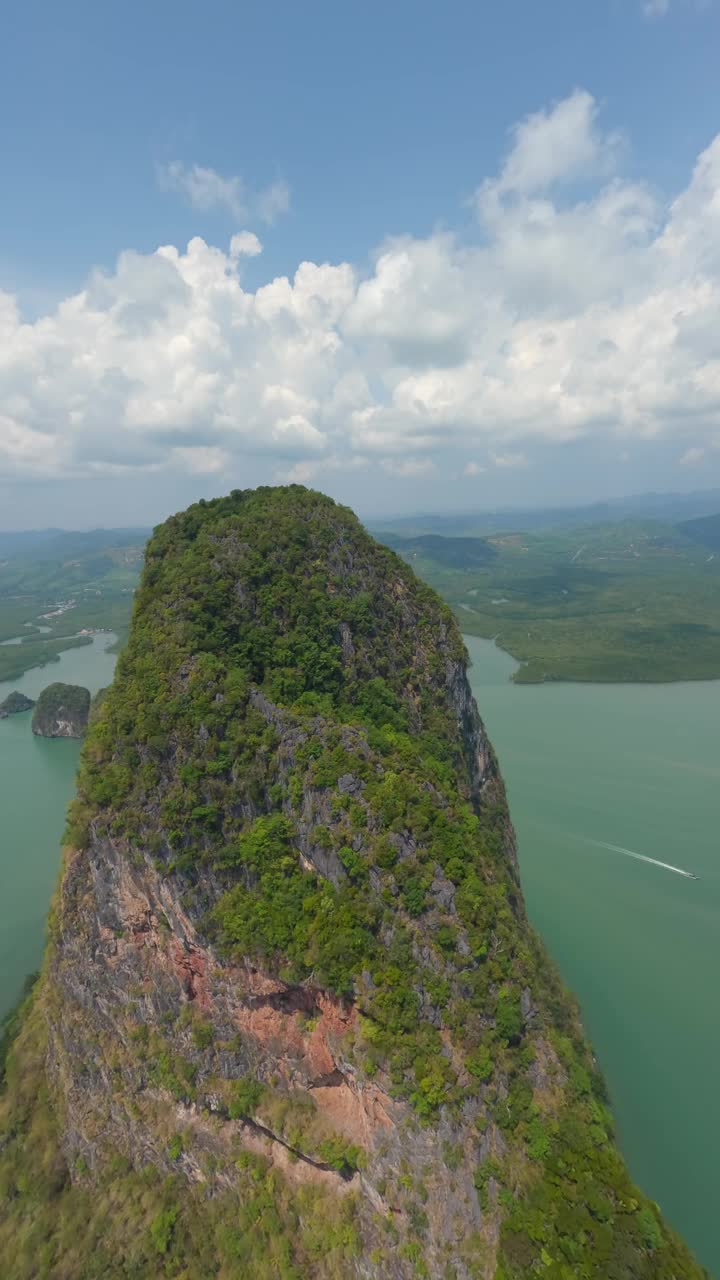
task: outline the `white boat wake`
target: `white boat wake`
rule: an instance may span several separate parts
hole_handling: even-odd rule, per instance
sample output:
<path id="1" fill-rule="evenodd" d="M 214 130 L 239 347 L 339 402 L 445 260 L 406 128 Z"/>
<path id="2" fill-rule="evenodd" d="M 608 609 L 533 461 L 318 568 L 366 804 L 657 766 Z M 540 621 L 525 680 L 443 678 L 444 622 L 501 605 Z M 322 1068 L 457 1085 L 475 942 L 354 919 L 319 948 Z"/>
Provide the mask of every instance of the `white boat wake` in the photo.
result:
<path id="1" fill-rule="evenodd" d="M 693 873 L 672 865 L 617 845 L 603 841 L 593 840 L 586 841 L 595 846 L 620 853 L 630 857 L 662 868 L 686 878 L 695 880 L 699 878 Z"/>

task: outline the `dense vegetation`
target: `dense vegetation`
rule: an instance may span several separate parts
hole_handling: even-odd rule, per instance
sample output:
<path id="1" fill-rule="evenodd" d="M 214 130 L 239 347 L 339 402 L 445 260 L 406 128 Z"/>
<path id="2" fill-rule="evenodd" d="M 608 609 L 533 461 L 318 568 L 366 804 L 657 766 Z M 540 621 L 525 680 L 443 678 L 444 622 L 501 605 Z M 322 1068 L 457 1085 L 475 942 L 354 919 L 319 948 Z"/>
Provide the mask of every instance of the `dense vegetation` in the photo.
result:
<path id="1" fill-rule="evenodd" d="M 67 838 L 79 851 L 54 920 L 48 973 L 31 1000 L 19 1040 L 8 1061 L 8 1084 L 0 1118 L 0 1244 L 9 1280 L 43 1277 L 319 1277 L 356 1274 L 354 1258 L 366 1253 L 373 1276 L 486 1276 L 494 1256 L 497 1280 L 541 1274 L 551 1280 L 694 1280 L 702 1274 L 651 1203 L 631 1184 L 616 1146 L 605 1091 L 574 1011 L 523 913 L 502 786 L 490 756 L 478 788 L 479 725 L 464 698 L 463 645 L 450 611 L 394 553 L 373 542 L 348 510 L 297 486 L 241 493 L 194 507 L 160 527 L 149 545 L 128 646 L 89 731 Z M 378 1176 L 375 1149 L 362 1150 L 325 1128 L 309 1099 L 299 1102 L 277 1070 L 250 1070 L 225 1027 L 183 1005 L 154 1018 L 146 989 L 105 991 L 102 1008 L 115 1004 L 123 1035 L 106 1046 L 82 1005 L 72 1009 L 91 882 L 83 868 L 100 863 L 108 844 L 139 874 L 159 880 L 215 950 L 219 967 L 249 963 L 311 1000 L 299 1021 L 310 1035 L 320 991 L 360 1014 L 343 1039 L 343 1055 L 358 1082 L 377 1082 L 404 1110 L 399 1143 L 432 1127 L 434 1158 L 452 1172 L 470 1164 L 487 1234 L 459 1233 L 452 1251 L 429 1269 L 429 1191 L 438 1174 L 402 1163 Z M 399 1207 L 384 1217 L 356 1199 L 290 1189 L 240 1144 L 225 1164 L 214 1157 L 203 1190 L 188 1183 L 182 1160 L 202 1161 L 190 1133 L 166 1129 L 178 1103 L 211 1117 L 214 1133 L 235 1120 L 275 1133 L 294 1155 L 348 1179 L 361 1165 L 376 1198 Z M 57 1073 L 44 1074 L 45 1017 L 54 1027 L 70 1018 L 51 1055 L 82 1074 L 84 1094 L 111 1084 L 143 1136 L 119 1153 L 94 1132 L 92 1169 L 65 1133 Z M 167 1099 L 163 1130 L 154 1098 Z"/>
<path id="2" fill-rule="evenodd" d="M 0 719 L 29 710 L 33 707 L 34 702 L 23 694 L 17 691 L 13 691 L 4 698 L 0 704 Z"/>
<path id="3" fill-rule="evenodd" d="M 497 558 L 498 552 L 488 539 L 474 537 L 456 537 L 431 534 L 418 535 L 412 538 L 386 534 L 383 542 L 407 558 L 414 556 L 429 560 L 436 564 L 449 568 L 462 569 L 472 569 L 490 564 Z"/>
<path id="4" fill-rule="evenodd" d="M 51 737 L 81 737 L 87 728 L 91 700 L 89 691 L 84 687 L 59 682 L 55 682 L 46 687 L 39 696 L 34 707 L 32 721 L 32 732 L 37 735 Z"/>
<path id="5" fill-rule="evenodd" d="M 704 511 L 714 495 L 651 496 L 575 510 L 474 513 L 467 515 L 403 518 L 376 535 L 405 558 L 422 577 L 450 603 L 465 633 L 495 638 L 522 664 L 515 680 L 661 681 L 720 677 L 720 560 L 716 560 L 719 516 L 704 516 L 674 525 L 669 520 L 695 510 Z M 0 682 L 17 678 L 30 668 L 54 662 L 65 649 L 91 643 L 83 629 L 115 631 L 120 649 L 126 640 L 133 593 L 139 577 L 146 531 L 133 529 L 67 533 L 0 534 Z M 56 616 L 44 617 L 61 603 L 71 607 Z M 22 636 L 22 644 L 1 643 Z"/>
<path id="6" fill-rule="evenodd" d="M 487 565 L 470 567 L 465 544 L 473 539 L 446 537 L 447 546 L 441 555 L 422 538 L 400 539 L 388 534 L 390 542 L 451 605 L 464 633 L 495 638 L 522 664 L 514 678 L 520 683 L 554 680 L 621 681 L 662 681 L 720 678 L 720 561 L 699 544 L 718 526 L 713 517 L 674 527 L 656 522 L 631 521 L 537 531 L 498 533 L 476 540 L 481 556 L 489 545 L 497 557 Z"/>
<path id="7" fill-rule="evenodd" d="M 684 536 L 712 551 L 720 551 L 720 515 L 713 515 L 683 522 L 678 527 Z"/>

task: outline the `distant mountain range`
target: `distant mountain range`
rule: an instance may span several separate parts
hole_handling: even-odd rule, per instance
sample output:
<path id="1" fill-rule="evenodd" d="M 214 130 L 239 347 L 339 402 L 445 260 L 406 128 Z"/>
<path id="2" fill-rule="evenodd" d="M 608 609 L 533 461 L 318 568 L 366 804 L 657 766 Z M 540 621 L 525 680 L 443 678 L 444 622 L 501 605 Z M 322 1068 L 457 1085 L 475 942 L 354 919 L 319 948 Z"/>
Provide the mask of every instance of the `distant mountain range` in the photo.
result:
<path id="1" fill-rule="evenodd" d="M 505 508 L 487 511 L 467 511 L 451 513 L 435 513 L 370 519 L 367 526 L 375 533 L 392 534 L 409 538 L 430 534 L 454 537 L 476 537 L 503 532 L 529 531 L 546 528 L 564 528 L 632 519 L 661 521 L 674 524 L 717 515 L 720 510 L 720 490 L 706 490 L 692 493 L 643 494 L 578 506 L 537 508 Z"/>
<path id="2" fill-rule="evenodd" d="M 436 534 L 425 534 L 414 537 L 403 537 L 396 534 L 390 533 L 383 535 L 383 543 L 405 556 L 409 553 L 416 553 L 448 568 L 469 569 L 485 566 L 497 558 L 497 551 L 488 541 L 478 537 L 455 537 Z"/>
<path id="3" fill-rule="evenodd" d="M 579 525 L 599 525 L 622 520 L 659 520 L 678 525 L 688 537 L 705 544 L 711 528 L 701 529 L 699 522 L 713 516 L 720 523 L 720 489 L 702 489 L 695 493 L 644 493 L 568 507 L 499 507 L 491 511 L 419 512 L 409 516 L 374 516 L 364 522 L 369 530 L 407 539 L 426 538 L 431 535 L 441 538 L 482 538 L 486 535 L 537 529 L 567 529 Z M 0 532 L 0 559 L 19 558 L 29 561 L 72 558 L 116 548 L 144 546 L 152 529 L 140 526 L 129 529 L 91 529 L 79 531 L 52 529 Z M 383 542 L 395 548 L 396 543 L 383 536 Z M 686 527 L 698 521 L 697 533 Z"/>
<path id="4" fill-rule="evenodd" d="M 98 529 L 78 532 L 59 529 L 7 532 L 0 531 L 0 558 L 34 561 L 63 560 L 95 553 L 108 549 L 145 544 L 151 532 L 150 528 L 122 528 L 118 529 Z"/>
<path id="5" fill-rule="evenodd" d="M 687 537 L 695 542 L 712 550 L 720 551 L 720 513 L 702 518 L 683 522 L 678 525 L 679 530 Z"/>
<path id="6" fill-rule="evenodd" d="M 366 520 L 366 526 L 387 544 L 402 550 L 433 551 L 432 558 L 442 564 L 444 553 L 438 542 L 449 537 L 456 540 L 451 562 L 458 567 L 470 567 L 492 557 L 492 547 L 484 551 L 470 545 L 471 540 L 496 533 L 525 531 L 617 522 L 630 519 L 655 520 L 677 525 L 683 534 L 704 545 L 718 547 L 720 534 L 711 530 L 720 528 L 720 489 L 685 493 L 647 493 L 576 506 L 520 507 L 375 517 Z M 21 559 L 25 561 L 65 560 L 120 547 L 144 546 L 152 531 L 149 527 L 71 531 L 54 528 L 42 530 L 0 532 L 0 559 Z M 399 543 L 424 539 L 414 549 Z M 464 549 L 457 545 L 458 538 L 468 540 Z M 431 536 L 437 541 L 432 545 L 428 540 Z"/>

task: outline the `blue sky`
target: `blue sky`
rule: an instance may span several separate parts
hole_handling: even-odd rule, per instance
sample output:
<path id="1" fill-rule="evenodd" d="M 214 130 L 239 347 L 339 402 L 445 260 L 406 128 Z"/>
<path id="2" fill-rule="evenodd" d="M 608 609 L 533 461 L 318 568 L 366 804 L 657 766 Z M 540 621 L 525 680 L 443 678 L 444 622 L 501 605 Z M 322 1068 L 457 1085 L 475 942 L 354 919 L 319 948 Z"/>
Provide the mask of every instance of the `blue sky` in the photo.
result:
<path id="1" fill-rule="evenodd" d="M 582 499 L 650 488 L 699 488 L 720 482 L 720 151 L 719 4 L 714 0 L 512 0 L 502 3 L 252 3 L 55 4 L 26 2 L 8 14 L 0 57 L 2 196 L 0 209 L 0 525 L 117 523 L 153 520 L 192 499 L 242 485 L 296 478 L 326 489 L 366 512 Z"/>

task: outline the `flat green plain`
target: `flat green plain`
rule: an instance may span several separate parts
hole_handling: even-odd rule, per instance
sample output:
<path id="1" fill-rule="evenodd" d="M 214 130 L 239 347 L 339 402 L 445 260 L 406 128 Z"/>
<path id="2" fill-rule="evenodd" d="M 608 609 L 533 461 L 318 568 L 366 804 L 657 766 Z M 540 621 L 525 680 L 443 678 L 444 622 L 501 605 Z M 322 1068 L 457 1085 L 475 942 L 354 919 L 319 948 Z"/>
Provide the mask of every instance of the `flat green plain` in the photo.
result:
<path id="1" fill-rule="evenodd" d="M 518 684 L 558 681 L 633 682 L 704 680 L 720 678 L 720 556 L 687 536 L 681 528 L 655 521 L 627 521 L 588 526 L 490 535 L 485 538 L 425 537 L 406 539 L 380 533 L 452 607 L 464 632 L 494 639 L 520 663 L 513 677 Z"/>
<path id="2" fill-rule="evenodd" d="M 118 652 L 126 640 L 133 599 L 143 558 L 144 530 L 97 530 L 84 533 L 60 532 L 0 534 L 0 683 L 18 680 L 25 671 L 55 662 L 64 650 L 89 645 L 91 636 L 82 632 L 114 631 Z"/>
<path id="3" fill-rule="evenodd" d="M 633 1175 L 714 1275 L 720 1276 L 720 1219 L 717 1212 L 717 1154 L 720 1149 L 718 956 L 720 931 L 720 748 L 720 682 L 637 685 L 558 684 L 520 687 L 510 682 L 516 663 L 489 641 L 465 636 L 472 661 L 471 683 L 508 787 L 511 812 L 518 836 L 522 881 L 529 913 L 568 985 L 579 998 L 588 1031 L 609 1086 L 622 1145 Z M 695 881 L 601 845 L 611 844 L 695 873 Z"/>

